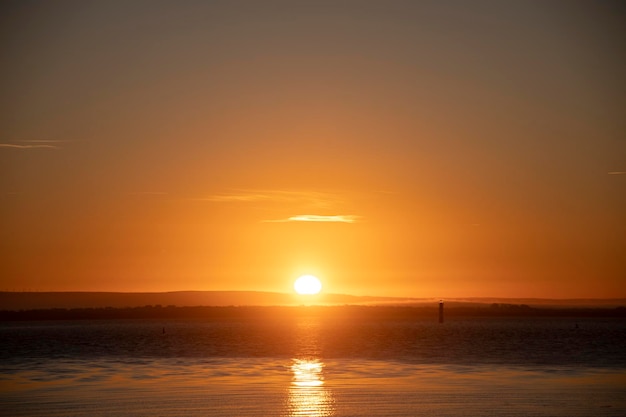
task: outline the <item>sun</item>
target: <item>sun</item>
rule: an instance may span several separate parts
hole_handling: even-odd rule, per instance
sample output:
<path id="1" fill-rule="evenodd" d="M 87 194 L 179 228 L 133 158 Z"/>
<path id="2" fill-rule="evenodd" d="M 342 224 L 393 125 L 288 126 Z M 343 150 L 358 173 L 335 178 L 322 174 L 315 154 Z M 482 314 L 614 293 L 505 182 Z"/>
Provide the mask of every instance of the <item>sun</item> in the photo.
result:
<path id="1" fill-rule="evenodd" d="M 303 275 L 296 279 L 294 283 L 294 288 L 297 293 L 301 295 L 313 295 L 319 293 L 322 287 L 321 281 L 316 277 L 312 275 Z"/>

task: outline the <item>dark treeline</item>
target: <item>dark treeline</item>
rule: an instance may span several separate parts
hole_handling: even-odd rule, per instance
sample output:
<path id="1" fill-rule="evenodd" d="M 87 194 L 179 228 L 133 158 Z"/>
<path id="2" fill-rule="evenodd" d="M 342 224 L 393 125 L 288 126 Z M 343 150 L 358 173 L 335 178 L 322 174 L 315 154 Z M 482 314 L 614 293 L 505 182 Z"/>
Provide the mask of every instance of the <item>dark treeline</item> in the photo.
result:
<path id="1" fill-rule="evenodd" d="M 0 310 L 0 321 L 84 320 L 145 319 L 242 319 L 246 318 L 269 319 L 310 316 L 324 316 L 336 318 L 391 319 L 437 318 L 438 314 L 438 306 L 360 306 L 356 305 L 334 306 L 301 306 L 293 307 L 283 306 L 269 307 L 239 306 L 205 306 L 187 307 L 149 305 L 140 307 L 116 308 L 80 308 L 66 309 L 62 308 L 13 311 Z M 608 308 L 555 308 L 533 307 L 526 305 L 502 304 L 493 304 L 489 305 L 476 305 L 446 306 L 445 318 L 476 317 L 626 317 L 626 307 Z"/>

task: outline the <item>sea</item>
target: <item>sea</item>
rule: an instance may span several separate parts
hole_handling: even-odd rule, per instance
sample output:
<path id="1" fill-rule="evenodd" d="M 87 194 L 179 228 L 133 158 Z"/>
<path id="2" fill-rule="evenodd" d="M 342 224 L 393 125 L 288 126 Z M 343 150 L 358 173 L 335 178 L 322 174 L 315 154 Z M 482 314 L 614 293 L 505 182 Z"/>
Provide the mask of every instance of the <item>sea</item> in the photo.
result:
<path id="1" fill-rule="evenodd" d="M 626 321 L 622 318 L 455 318 L 442 323 L 427 319 L 285 315 L 277 318 L 253 317 L 174 320 L 26 321 L 0 322 L 0 416 L 338 416 L 626 416 Z"/>

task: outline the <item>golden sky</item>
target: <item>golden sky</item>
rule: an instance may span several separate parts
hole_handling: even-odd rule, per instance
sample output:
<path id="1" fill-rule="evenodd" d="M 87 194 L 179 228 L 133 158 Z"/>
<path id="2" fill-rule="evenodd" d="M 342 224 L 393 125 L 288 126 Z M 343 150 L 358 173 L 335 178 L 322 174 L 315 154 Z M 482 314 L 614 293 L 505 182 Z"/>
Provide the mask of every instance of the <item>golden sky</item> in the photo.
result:
<path id="1" fill-rule="evenodd" d="M 626 297 L 626 49 L 625 8 L 620 2 L 540 1 L 4 1 L 0 7 L 0 171 L 0 290 L 87 291 L 255 290 L 288 292 L 298 274 L 319 275 L 325 291 L 363 295 L 431 297 Z"/>

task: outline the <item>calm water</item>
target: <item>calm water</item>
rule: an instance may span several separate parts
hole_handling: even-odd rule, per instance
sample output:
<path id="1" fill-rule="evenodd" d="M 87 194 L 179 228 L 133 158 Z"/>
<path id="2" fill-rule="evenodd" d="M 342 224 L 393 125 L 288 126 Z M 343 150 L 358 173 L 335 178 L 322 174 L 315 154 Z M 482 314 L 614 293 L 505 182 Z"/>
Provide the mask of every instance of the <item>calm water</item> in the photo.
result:
<path id="1" fill-rule="evenodd" d="M 312 317 L 285 317 L 278 319 L 197 320 L 177 321 L 20 322 L 0 324 L 0 414 L 8 416 L 150 415 L 155 416 L 601 416 L 626 416 L 626 321 L 618 319 L 473 319 L 449 321 L 442 325 L 430 321 L 343 319 Z"/>

